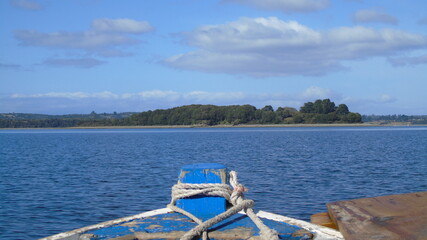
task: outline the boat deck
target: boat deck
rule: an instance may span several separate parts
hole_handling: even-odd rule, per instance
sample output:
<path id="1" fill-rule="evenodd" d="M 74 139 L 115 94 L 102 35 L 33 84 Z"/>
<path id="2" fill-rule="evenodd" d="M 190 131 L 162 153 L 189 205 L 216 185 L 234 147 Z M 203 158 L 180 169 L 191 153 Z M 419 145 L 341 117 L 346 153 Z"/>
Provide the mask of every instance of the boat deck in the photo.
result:
<path id="1" fill-rule="evenodd" d="M 117 238 L 122 240 L 145 239 L 178 239 L 191 229 L 197 225 L 190 219 L 178 213 L 168 213 L 164 214 L 135 220 L 111 226 L 111 227 L 90 231 L 86 233 L 94 236 L 98 239 L 113 239 Z M 258 236 L 258 229 L 247 216 L 238 214 L 225 221 L 218 224 L 209 231 L 209 235 L 210 239 L 249 239 L 254 236 Z M 303 229 L 284 223 L 277 222 L 266 219 L 262 219 L 270 226 L 278 230 L 282 239 L 301 239 L 305 236 L 304 240 L 313 235 L 313 234 Z"/>

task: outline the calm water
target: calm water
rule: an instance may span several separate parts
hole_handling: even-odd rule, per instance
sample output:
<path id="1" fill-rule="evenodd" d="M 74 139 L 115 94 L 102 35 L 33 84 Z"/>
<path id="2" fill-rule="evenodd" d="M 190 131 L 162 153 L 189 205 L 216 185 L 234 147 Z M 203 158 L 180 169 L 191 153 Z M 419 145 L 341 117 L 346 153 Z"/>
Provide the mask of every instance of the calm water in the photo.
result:
<path id="1" fill-rule="evenodd" d="M 203 162 L 221 163 L 238 172 L 239 181 L 251 190 L 246 196 L 256 201 L 256 208 L 307 220 L 311 214 L 327 210 L 324 203 L 339 200 L 427 190 L 427 127 L 383 127 L 329 128 L 259 128 L 225 129 L 155 129 L 79 130 L 0 130 L 0 239 L 33 239 L 84 226 L 165 206 L 170 199 L 170 188 L 176 181 L 181 165 Z"/>

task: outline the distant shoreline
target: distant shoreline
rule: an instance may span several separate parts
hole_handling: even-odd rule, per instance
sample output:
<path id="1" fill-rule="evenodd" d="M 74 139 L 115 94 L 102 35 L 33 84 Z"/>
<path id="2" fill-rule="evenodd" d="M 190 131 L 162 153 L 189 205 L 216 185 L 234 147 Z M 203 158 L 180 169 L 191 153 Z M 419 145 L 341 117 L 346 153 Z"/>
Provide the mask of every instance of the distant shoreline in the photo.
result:
<path id="1" fill-rule="evenodd" d="M 402 122 L 390 123 L 385 124 L 383 123 L 369 122 L 371 123 L 364 123 L 342 124 L 337 123 L 327 124 L 252 124 L 230 125 L 211 125 L 213 126 L 205 125 L 166 125 L 144 126 L 100 126 L 80 127 L 76 127 L 42 128 L 0 128 L 0 130 L 13 130 L 44 129 L 174 129 L 197 128 L 282 128 L 311 127 L 379 127 L 402 126 L 427 126 L 426 124 L 410 124 Z"/>

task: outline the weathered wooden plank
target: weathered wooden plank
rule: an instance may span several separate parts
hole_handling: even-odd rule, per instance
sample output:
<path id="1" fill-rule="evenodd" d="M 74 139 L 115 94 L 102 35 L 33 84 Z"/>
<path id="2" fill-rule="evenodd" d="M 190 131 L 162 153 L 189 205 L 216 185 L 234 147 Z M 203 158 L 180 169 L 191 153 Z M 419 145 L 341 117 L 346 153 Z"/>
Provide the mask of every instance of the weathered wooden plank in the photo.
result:
<path id="1" fill-rule="evenodd" d="M 311 215 L 310 219 L 311 223 L 331 228 L 337 230 L 338 228 L 330 217 L 329 213 L 327 212 L 321 212 L 323 213 L 319 213 Z"/>
<path id="2" fill-rule="evenodd" d="M 346 240 L 359 239 L 363 239 L 367 240 L 371 239 L 380 240 L 385 239 L 389 240 L 398 239 L 427 239 L 427 192 L 412 193 L 384 196 L 328 203 L 327 206 L 331 217 Z"/>

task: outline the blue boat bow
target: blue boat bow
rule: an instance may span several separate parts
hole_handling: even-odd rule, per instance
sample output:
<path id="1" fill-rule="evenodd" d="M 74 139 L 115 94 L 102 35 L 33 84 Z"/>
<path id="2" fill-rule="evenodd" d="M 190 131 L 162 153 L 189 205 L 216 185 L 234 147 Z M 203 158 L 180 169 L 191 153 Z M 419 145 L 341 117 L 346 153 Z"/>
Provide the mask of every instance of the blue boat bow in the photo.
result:
<path id="1" fill-rule="evenodd" d="M 255 213 L 252 209 L 253 201 L 244 199 L 243 193 L 246 189 L 237 182 L 237 177 L 224 166 L 220 164 L 205 163 L 207 164 L 196 164 L 184 166 L 181 170 L 177 184 L 173 193 L 172 200 L 168 207 L 110 221 L 43 238 L 43 240 L 92 240 L 111 239 L 122 240 L 145 239 L 239 239 L 262 240 L 285 239 L 302 239 L 335 240 L 344 239 L 338 231 L 311 223 L 267 212 L 261 211 Z"/>

